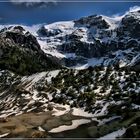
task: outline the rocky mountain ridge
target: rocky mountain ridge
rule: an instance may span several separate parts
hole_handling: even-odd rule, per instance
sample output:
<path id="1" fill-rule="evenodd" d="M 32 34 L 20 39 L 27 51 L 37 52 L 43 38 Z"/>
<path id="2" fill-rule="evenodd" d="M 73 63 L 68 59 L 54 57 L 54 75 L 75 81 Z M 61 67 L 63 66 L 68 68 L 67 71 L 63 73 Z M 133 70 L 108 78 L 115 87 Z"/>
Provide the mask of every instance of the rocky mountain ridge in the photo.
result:
<path id="1" fill-rule="evenodd" d="M 90 66 L 98 65 L 102 65 L 106 66 L 115 64 L 120 63 L 121 67 L 122 65 L 126 66 L 129 65 L 135 56 L 139 54 L 140 48 L 139 36 L 140 12 L 135 10 L 134 12 L 130 12 L 126 14 L 120 18 L 111 18 L 106 16 L 100 15 L 94 15 L 82 18 L 78 20 L 63 22 L 58 22 L 43 26 L 36 30 L 36 35 L 39 43 L 43 51 L 56 57 L 60 59 L 65 66 L 71 67 L 80 68 L 85 65 Z M 97 64 L 90 62 L 93 61 L 98 61 Z"/>

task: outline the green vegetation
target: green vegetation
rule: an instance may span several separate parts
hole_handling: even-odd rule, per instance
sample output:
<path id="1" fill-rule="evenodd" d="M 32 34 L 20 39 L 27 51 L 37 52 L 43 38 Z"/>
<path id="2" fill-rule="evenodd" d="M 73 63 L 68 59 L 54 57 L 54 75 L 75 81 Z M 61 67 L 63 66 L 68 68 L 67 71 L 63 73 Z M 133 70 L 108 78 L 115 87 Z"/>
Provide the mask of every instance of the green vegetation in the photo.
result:
<path id="1" fill-rule="evenodd" d="M 3 42 L 0 46 L 0 50 L 2 53 L 2 55 L 0 57 L 0 67 L 1 69 L 5 69 L 10 70 L 18 74 L 22 75 L 26 75 L 34 73 L 43 71 L 48 70 L 56 69 L 60 67 L 58 64 L 49 58 L 45 56 L 46 55 L 42 52 L 39 52 L 31 50 L 32 49 L 23 48 L 18 45 L 7 42 L 6 42 L 2 39 L 0 40 Z"/>

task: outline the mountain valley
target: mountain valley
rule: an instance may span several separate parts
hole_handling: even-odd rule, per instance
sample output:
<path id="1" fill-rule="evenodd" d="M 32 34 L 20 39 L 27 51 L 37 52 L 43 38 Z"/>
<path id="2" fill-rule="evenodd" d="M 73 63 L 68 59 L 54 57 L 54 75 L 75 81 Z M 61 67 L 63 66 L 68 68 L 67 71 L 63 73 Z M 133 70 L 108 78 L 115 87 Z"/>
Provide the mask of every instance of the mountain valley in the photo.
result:
<path id="1" fill-rule="evenodd" d="M 59 22 L 48 24 L 35 25 L 31 27 L 23 25 L 0 25 L 0 32 L 0 138 L 49 138 L 86 138 L 108 139 L 127 138 L 140 138 L 140 132 L 140 59 L 140 11 L 134 11 L 125 14 L 118 18 L 109 17 L 101 15 L 93 15 L 76 20 Z"/>

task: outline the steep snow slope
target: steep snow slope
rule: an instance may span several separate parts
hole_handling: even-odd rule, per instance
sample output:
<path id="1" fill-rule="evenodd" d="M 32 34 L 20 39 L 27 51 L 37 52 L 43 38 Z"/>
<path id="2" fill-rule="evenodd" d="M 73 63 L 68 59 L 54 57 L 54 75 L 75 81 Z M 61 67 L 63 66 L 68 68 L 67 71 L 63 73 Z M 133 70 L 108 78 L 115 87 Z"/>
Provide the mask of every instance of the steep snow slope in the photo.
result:
<path id="1" fill-rule="evenodd" d="M 78 65 L 83 67 L 86 66 L 104 65 L 104 66 L 112 64 L 119 63 L 121 67 L 124 66 L 128 65 L 132 60 L 134 56 L 138 54 L 138 50 L 135 50 L 135 46 L 139 46 L 140 42 L 135 38 L 129 36 L 129 33 L 126 33 L 126 35 L 122 36 L 123 32 L 125 33 L 125 29 L 122 29 L 124 25 L 124 21 L 128 21 L 129 23 L 129 19 L 134 18 L 137 22 L 139 21 L 140 13 L 136 11 L 126 13 L 123 15 L 117 18 L 118 17 L 108 17 L 103 15 L 99 16 L 91 16 L 82 18 L 78 20 L 72 21 L 62 22 L 58 22 L 47 25 L 45 25 L 38 30 L 39 35 L 38 40 L 41 46 L 42 50 L 47 53 L 57 57 L 63 60 L 67 60 L 73 63 L 72 66 L 74 66 Z M 99 59 L 104 60 L 99 63 L 94 61 L 95 60 L 101 60 Z M 95 52 L 100 52 L 101 50 L 101 54 L 97 53 Z M 135 25 L 137 23 L 133 23 L 135 27 Z M 103 51 L 104 49 L 109 51 Z M 125 26 L 130 26 L 126 24 Z M 130 50 L 132 51 L 127 51 Z"/>

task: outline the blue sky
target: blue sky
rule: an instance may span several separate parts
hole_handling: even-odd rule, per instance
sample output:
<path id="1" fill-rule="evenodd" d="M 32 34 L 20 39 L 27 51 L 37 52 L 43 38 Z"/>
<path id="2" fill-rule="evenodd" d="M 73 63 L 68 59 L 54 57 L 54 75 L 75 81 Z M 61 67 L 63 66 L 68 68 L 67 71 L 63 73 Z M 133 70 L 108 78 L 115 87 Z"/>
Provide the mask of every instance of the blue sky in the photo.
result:
<path id="1" fill-rule="evenodd" d="M 1 24 L 6 23 L 15 24 L 19 23 L 20 24 L 30 25 L 42 23 L 51 23 L 57 21 L 63 21 L 77 19 L 83 16 L 86 16 L 94 14 L 102 14 L 110 16 L 113 15 L 120 14 L 120 15 L 124 13 L 129 10 L 130 7 L 136 6 L 140 6 L 140 3 L 138 2 L 65 2 L 47 3 L 39 4 L 41 3 L 34 4 L 33 2 L 32 6 L 28 6 L 27 7 L 28 3 L 24 4 L 23 3 L 19 3 L 11 2 L 12 0 L 7 1 L 9 2 L 1 2 L 0 5 L 0 22 Z"/>

